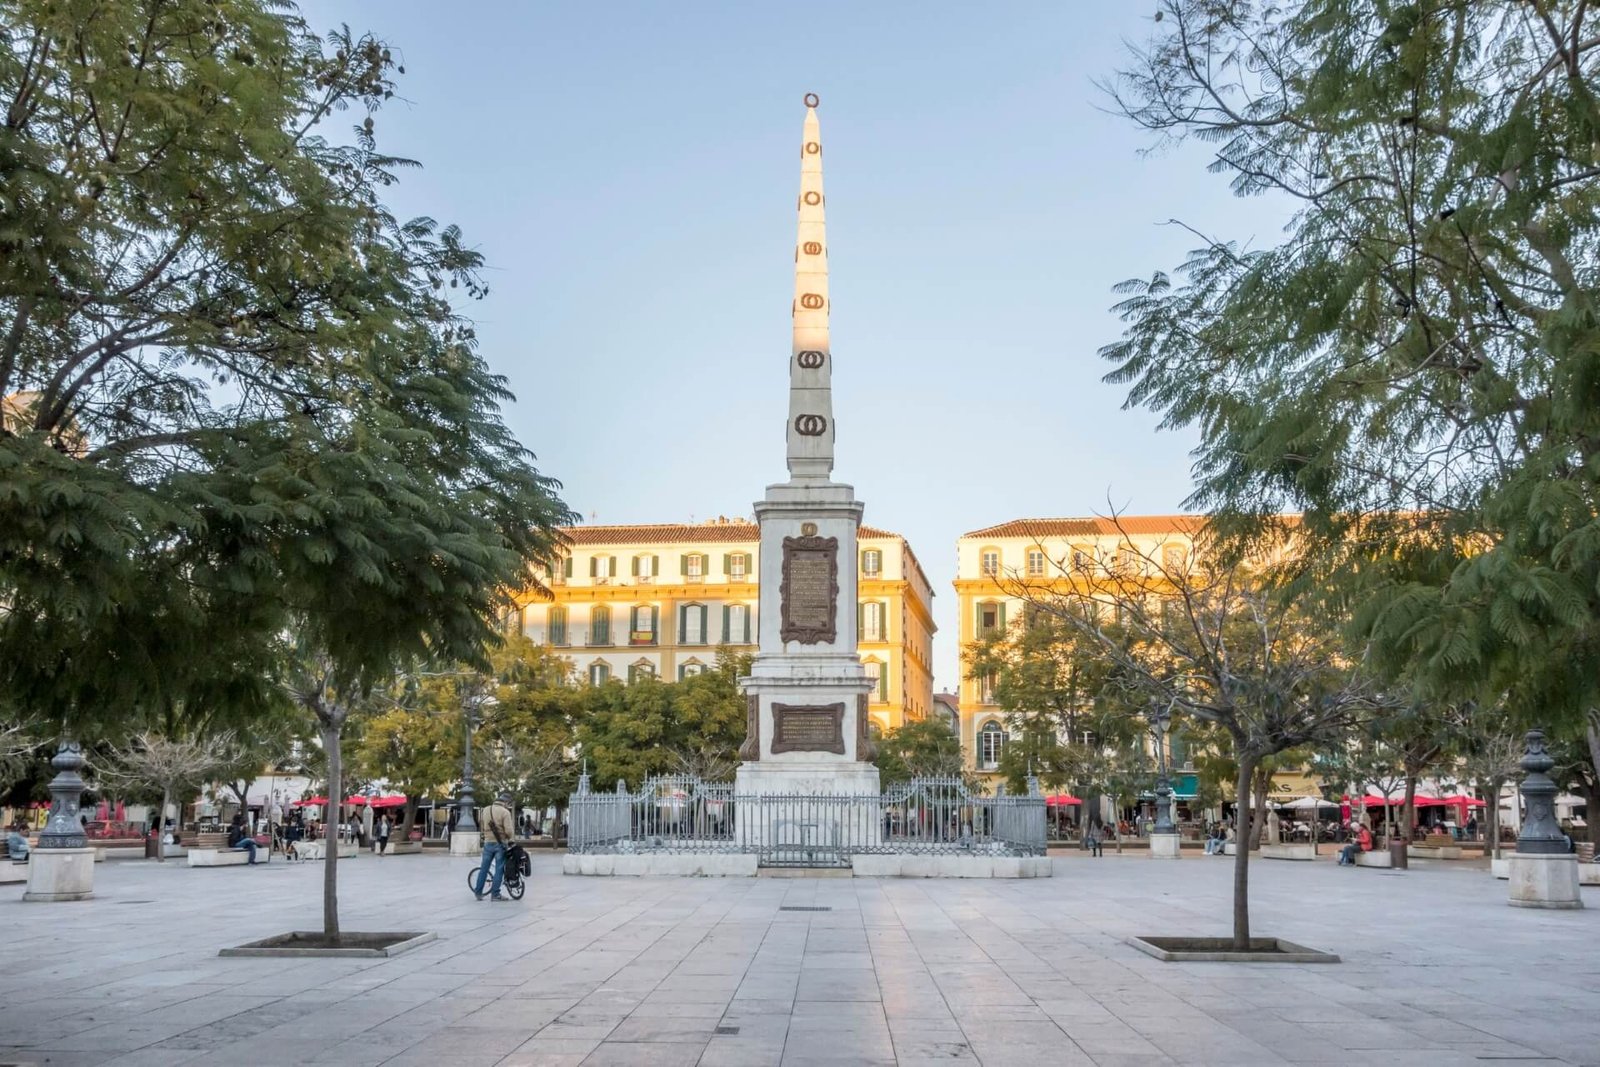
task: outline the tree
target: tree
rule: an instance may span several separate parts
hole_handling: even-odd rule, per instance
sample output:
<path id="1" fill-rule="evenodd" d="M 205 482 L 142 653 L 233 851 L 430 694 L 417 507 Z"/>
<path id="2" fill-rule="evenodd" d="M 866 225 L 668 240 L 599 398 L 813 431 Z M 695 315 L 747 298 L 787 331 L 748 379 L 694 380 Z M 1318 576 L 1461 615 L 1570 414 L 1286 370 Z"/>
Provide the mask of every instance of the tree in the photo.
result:
<path id="1" fill-rule="evenodd" d="M 380 779 L 406 795 L 406 802 L 398 834 L 403 841 L 413 826 L 418 801 L 457 777 L 462 764 L 463 731 L 460 714 L 453 702 L 443 703 L 444 686 L 411 684 L 413 679 L 403 679 L 378 699 L 379 705 L 362 723 L 362 734 L 351 761 L 359 773 L 370 779 Z"/>
<path id="2" fill-rule="evenodd" d="M 590 761 L 596 780 L 603 783 L 625 780 L 637 788 L 648 776 L 675 773 L 686 765 L 703 769 L 734 766 L 746 729 L 746 706 L 736 680 L 749 671 L 749 655 L 719 655 L 714 668 L 674 683 L 645 678 L 626 686 L 614 681 L 575 690 L 575 723 L 580 756 Z"/>
<path id="3" fill-rule="evenodd" d="M 26 721 L 20 716 L 7 715 L 7 719 L 0 720 L 0 796 L 24 775 L 33 755 L 42 747 L 44 742 L 38 729 L 39 723 Z"/>
<path id="4" fill-rule="evenodd" d="M 354 707 L 414 663 L 458 660 L 485 666 L 512 588 L 544 592 L 534 576 L 558 554 L 561 524 L 576 520 L 499 417 L 511 394 L 477 354 L 474 328 L 450 298 L 482 296 L 481 258 L 453 227 L 394 217 L 381 196 L 405 162 L 378 150 L 374 114 L 393 93 L 394 57 L 382 41 L 341 30 L 324 42 L 297 16 L 260 0 L 137 0 L 107 7 L 6 0 L 7 49 L 0 49 L 0 100 L 7 122 L 0 186 L 31 191 L 0 205 L 0 396 L 18 396 L 0 438 L 0 583 L 0 688 L 63 721 L 90 728 L 112 708 L 140 710 L 226 691 L 267 704 L 279 685 L 317 719 L 333 798 L 342 792 L 341 733 Z M 336 856 L 324 865 L 324 933 L 338 941 Z M 321 124 L 349 107 L 364 113 L 345 143 L 329 138 Z"/>
<path id="5" fill-rule="evenodd" d="M 373 116 L 393 91 L 394 58 L 380 40 L 339 30 L 325 43 L 296 15 L 264 0 L 135 0 L 110 6 L 7 0 L 1 5 L 0 96 L 6 143 L 1 165 L 0 260 L 0 495 L 0 602 L 0 690 L 81 736 L 145 710 L 227 693 L 234 706 L 273 700 L 271 650 L 297 605 L 294 583 L 337 570 L 345 590 L 394 580 L 403 566 L 436 611 L 461 560 L 525 585 L 524 563 L 551 548 L 553 527 L 572 518 L 497 417 L 509 395 L 476 355 L 474 328 L 451 306 L 451 295 L 481 296 L 480 259 L 454 228 L 392 216 L 380 196 L 406 162 L 378 150 Z M 414 524 L 413 536 L 454 559 L 435 571 L 421 550 L 402 561 L 387 552 L 381 528 L 443 502 L 452 510 Z M 327 120 L 353 107 L 363 116 L 347 138 L 327 132 Z M 480 596 L 462 596 L 456 629 L 474 630 Z"/>
<path id="6" fill-rule="evenodd" d="M 942 721 L 932 718 L 907 721 L 878 740 L 875 763 L 879 770 L 881 783 L 885 786 L 906 782 L 915 778 L 964 777 L 964 762 L 959 739 Z"/>
<path id="7" fill-rule="evenodd" d="M 1460 776 L 1473 784 L 1484 802 L 1483 825 L 1487 849 L 1493 857 L 1498 858 L 1500 847 L 1500 799 L 1506 783 L 1521 774 L 1520 760 L 1525 751 L 1524 736 L 1509 727 L 1502 708 L 1472 706 L 1468 712 L 1470 718 L 1461 755 Z"/>
<path id="8" fill-rule="evenodd" d="M 1212 166 L 1242 195 L 1268 195 L 1297 209 L 1279 244 L 1250 252 L 1225 239 L 1208 239 L 1179 270 L 1123 284 L 1124 337 L 1103 349 L 1131 403 L 1160 411 L 1166 425 L 1199 427 L 1194 505 L 1216 513 L 1218 528 L 1247 539 L 1283 510 L 1304 511 L 1300 549 L 1325 561 L 1350 594 L 1352 629 L 1371 645 L 1374 667 L 1432 701 L 1475 699 L 1520 721 L 1576 720 L 1600 704 L 1600 419 L 1593 384 L 1600 376 L 1600 172 L 1592 149 L 1600 133 L 1600 41 L 1587 0 L 1479 0 L 1393 4 L 1316 0 L 1290 5 L 1214 0 L 1163 0 L 1154 36 L 1108 87 L 1117 108 L 1163 141 L 1191 139 L 1216 146 Z"/>
<path id="9" fill-rule="evenodd" d="M 1316 575 L 1287 565 L 1283 543 L 1273 554 L 1242 562 L 1216 551 L 1202 531 L 1193 551 L 1173 554 L 1139 547 L 1113 515 L 1120 543 L 1114 560 L 1081 560 L 1071 564 L 1070 581 L 1011 581 L 1006 592 L 1076 628 L 1112 662 L 1111 683 L 1127 691 L 1126 703 L 1154 703 L 1180 716 L 1211 724 L 1225 737 L 1236 766 L 1235 795 L 1241 801 L 1239 840 L 1250 839 L 1243 806 L 1263 760 L 1344 731 L 1370 704 L 1367 681 L 1332 627 L 1323 624 Z M 1238 848 L 1234 868 L 1233 943 L 1238 951 L 1249 950 L 1248 847 Z"/>
<path id="10" fill-rule="evenodd" d="M 200 737 L 166 736 L 142 732 L 126 744 L 112 748 L 96 769 L 101 780 L 129 788 L 158 791 L 161 798 L 157 829 L 175 799 L 180 805 L 203 784 L 212 780 L 233 758 L 234 737 L 226 734 Z M 164 863 L 164 850 L 158 850 L 158 859 Z"/>

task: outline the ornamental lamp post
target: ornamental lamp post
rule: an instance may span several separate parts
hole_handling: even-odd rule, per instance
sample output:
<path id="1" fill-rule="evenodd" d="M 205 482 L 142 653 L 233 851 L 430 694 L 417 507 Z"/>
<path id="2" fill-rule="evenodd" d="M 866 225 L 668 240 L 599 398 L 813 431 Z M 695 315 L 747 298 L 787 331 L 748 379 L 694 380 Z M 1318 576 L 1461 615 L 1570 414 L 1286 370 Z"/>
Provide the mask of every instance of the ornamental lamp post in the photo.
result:
<path id="1" fill-rule="evenodd" d="M 1181 853 L 1178 829 L 1172 819 L 1172 789 L 1167 766 L 1166 737 L 1171 717 L 1171 705 L 1162 706 L 1152 702 L 1148 713 L 1156 749 L 1158 777 L 1156 787 L 1156 819 L 1151 829 L 1150 854 L 1152 858 L 1177 859 Z"/>
<path id="2" fill-rule="evenodd" d="M 1544 732 L 1535 728 L 1525 735 L 1525 752 L 1519 764 L 1526 774 L 1520 788 L 1527 812 L 1510 863 L 1508 904 L 1519 907 L 1572 910 L 1583 908 L 1577 859 L 1555 815 L 1554 804 L 1559 788 L 1548 773 L 1556 763 L 1548 753 Z"/>
<path id="3" fill-rule="evenodd" d="M 92 896 L 94 849 L 89 846 L 80 815 L 81 797 L 86 785 L 79 772 L 86 764 L 81 745 L 75 741 L 63 739 L 50 764 L 58 771 L 49 784 L 53 802 L 47 822 L 29 859 L 28 886 L 23 901 L 65 901 L 86 899 Z"/>
<path id="4" fill-rule="evenodd" d="M 479 829 L 474 817 L 475 800 L 473 783 L 472 746 L 473 735 L 481 709 L 498 705 L 498 699 L 475 688 L 464 698 L 465 740 L 462 779 L 457 800 L 458 814 L 455 833 L 452 837 L 452 852 L 457 851 L 455 835 L 472 835 L 472 839 L 462 839 L 462 850 L 469 852 L 477 850 Z"/>

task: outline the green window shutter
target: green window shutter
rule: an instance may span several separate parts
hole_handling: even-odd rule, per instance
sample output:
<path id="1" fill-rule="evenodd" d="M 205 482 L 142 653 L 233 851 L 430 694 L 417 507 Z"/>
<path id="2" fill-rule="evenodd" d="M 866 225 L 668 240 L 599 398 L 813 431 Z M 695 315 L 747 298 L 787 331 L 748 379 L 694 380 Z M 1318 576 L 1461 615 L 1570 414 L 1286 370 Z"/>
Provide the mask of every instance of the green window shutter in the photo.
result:
<path id="1" fill-rule="evenodd" d="M 722 573 L 726 576 L 731 576 L 733 570 L 732 563 L 733 553 L 725 553 L 723 556 L 723 569 Z"/>
<path id="2" fill-rule="evenodd" d="M 654 578 L 660 578 L 660 567 L 658 555 L 651 555 L 651 576 Z"/>
<path id="3" fill-rule="evenodd" d="M 722 608 L 722 619 L 721 640 L 723 644 L 729 644 L 731 637 L 731 606 L 725 604 Z"/>
<path id="4" fill-rule="evenodd" d="M 685 605 L 678 608 L 678 644 L 684 644 L 688 631 L 688 617 L 689 607 Z"/>
<path id="5" fill-rule="evenodd" d="M 1003 603 L 999 603 L 997 617 L 999 631 L 1003 634 L 1006 629 L 1006 605 Z"/>
<path id="6" fill-rule="evenodd" d="M 639 567 L 639 561 L 640 557 L 636 556 L 632 559 L 632 577 L 638 577 L 640 572 Z"/>
<path id="7" fill-rule="evenodd" d="M 598 577 L 598 571 L 599 557 L 591 557 L 589 570 L 591 579 Z"/>
<path id="8" fill-rule="evenodd" d="M 680 572 L 682 576 L 687 577 L 690 572 L 689 562 L 690 554 L 682 554 L 680 561 Z"/>
<path id="9" fill-rule="evenodd" d="M 750 643 L 752 639 L 751 628 L 751 617 L 752 613 L 748 605 L 746 605 L 744 615 L 744 623 L 742 637 L 742 642 L 746 644 Z"/>
<path id="10" fill-rule="evenodd" d="M 865 602 L 858 602 L 857 622 L 858 640 L 865 632 Z"/>
<path id="11" fill-rule="evenodd" d="M 650 614 L 651 626 L 652 643 L 659 643 L 660 639 L 659 630 L 659 607 L 652 606 L 648 609 Z"/>
<path id="12" fill-rule="evenodd" d="M 975 618 L 975 635 L 982 636 L 984 632 L 984 612 L 986 604 L 978 603 L 975 609 L 976 613 Z"/>

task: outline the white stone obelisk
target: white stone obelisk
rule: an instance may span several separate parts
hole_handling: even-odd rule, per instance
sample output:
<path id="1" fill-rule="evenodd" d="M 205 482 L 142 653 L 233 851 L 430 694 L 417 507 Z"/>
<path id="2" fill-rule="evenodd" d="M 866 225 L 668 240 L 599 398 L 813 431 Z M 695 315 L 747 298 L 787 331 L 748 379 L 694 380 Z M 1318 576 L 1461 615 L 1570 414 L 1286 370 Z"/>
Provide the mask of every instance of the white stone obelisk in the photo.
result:
<path id="1" fill-rule="evenodd" d="M 802 141 L 788 417 L 786 425 L 788 480 L 771 486 L 754 510 L 760 527 L 760 602 L 758 651 L 750 675 L 740 681 L 748 703 L 749 729 L 736 778 L 736 794 L 851 795 L 878 794 L 879 778 L 866 732 L 866 701 L 873 685 L 859 660 L 857 641 L 857 535 L 863 509 L 851 486 L 831 481 L 835 438 L 831 393 L 828 266 L 820 134 L 815 95 L 808 94 Z M 812 825 L 809 839 L 822 843 L 843 829 Z M 774 826 L 743 829 L 746 839 L 789 832 Z"/>

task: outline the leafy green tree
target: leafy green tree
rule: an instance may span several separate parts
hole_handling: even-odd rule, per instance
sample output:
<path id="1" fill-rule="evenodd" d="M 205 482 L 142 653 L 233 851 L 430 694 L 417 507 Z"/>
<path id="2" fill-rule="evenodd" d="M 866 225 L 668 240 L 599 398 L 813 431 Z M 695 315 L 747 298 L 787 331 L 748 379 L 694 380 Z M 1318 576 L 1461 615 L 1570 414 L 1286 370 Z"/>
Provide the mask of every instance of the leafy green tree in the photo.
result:
<path id="1" fill-rule="evenodd" d="M 1600 140 L 1600 41 L 1587 0 L 1431 0 L 1427 2 L 1163 0 L 1151 43 L 1135 53 L 1108 88 L 1121 112 L 1165 142 L 1191 139 L 1215 147 L 1210 169 L 1228 177 L 1239 195 L 1265 195 L 1296 209 L 1279 243 L 1258 249 L 1210 238 L 1177 271 L 1123 284 L 1124 338 L 1103 350 L 1131 403 L 1160 411 L 1166 425 L 1199 428 L 1194 504 L 1217 514 L 1219 526 L 1248 539 L 1283 510 L 1305 511 L 1299 549 L 1331 563 L 1349 590 L 1354 631 L 1370 641 L 1374 665 L 1425 700 L 1476 699 L 1523 722 L 1578 719 L 1600 703 L 1600 357 L 1600 180 L 1593 146 Z"/>
<path id="2" fill-rule="evenodd" d="M 1123 691 L 1122 703 L 1167 708 L 1175 719 L 1211 724 L 1236 764 L 1235 797 L 1247 798 L 1262 762 L 1345 731 L 1372 703 L 1360 662 L 1351 658 L 1334 628 L 1325 623 L 1317 574 L 1283 568 L 1283 547 L 1247 566 L 1213 550 L 1204 535 L 1193 552 L 1174 557 L 1136 544 L 1113 516 L 1121 544 L 1115 561 L 1086 562 L 1071 582 L 1033 590 L 1020 586 L 1006 591 L 1028 598 L 1029 606 L 1079 630 L 1112 663 L 1111 683 Z M 1242 951 L 1249 947 L 1248 848 L 1240 847 L 1235 856 L 1233 942 Z M 1239 837 L 1248 840 L 1245 812 L 1240 812 Z"/>
<path id="3" fill-rule="evenodd" d="M 948 777 L 971 777 L 964 774 L 964 763 L 959 738 L 941 721 L 931 717 L 910 721 L 878 738 L 875 764 L 879 768 L 881 784 L 885 786 L 902 783 L 915 778 Z"/>
<path id="4" fill-rule="evenodd" d="M 720 656 L 712 669 L 674 683 L 645 678 L 625 686 L 613 680 L 601 686 L 585 686 L 576 690 L 576 733 L 581 756 L 589 761 L 595 780 L 608 786 L 620 778 L 636 789 L 650 775 L 733 768 L 747 729 L 745 703 L 736 680 L 749 671 L 749 655 Z"/>

